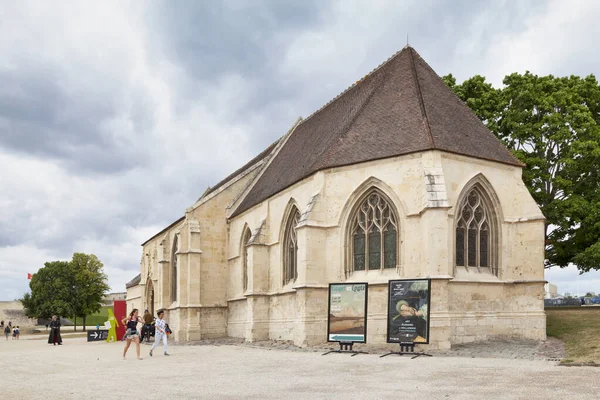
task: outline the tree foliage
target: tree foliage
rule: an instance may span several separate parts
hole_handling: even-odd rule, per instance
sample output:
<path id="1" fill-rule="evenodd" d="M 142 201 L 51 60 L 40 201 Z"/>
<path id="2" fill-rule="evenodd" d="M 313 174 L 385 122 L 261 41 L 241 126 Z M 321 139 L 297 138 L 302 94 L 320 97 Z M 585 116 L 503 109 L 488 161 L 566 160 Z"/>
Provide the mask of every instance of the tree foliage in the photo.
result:
<path id="1" fill-rule="evenodd" d="M 29 284 L 31 290 L 31 294 L 27 293 L 21 300 L 25 310 L 25 314 L 31 318 L 49 318 L 54 314 L 62 316 L 70 315 L 71 309 L 71 295 L 73 287 L 73 283 L 71 267 L 69 261 L 54 261 L 45 263 L 43 268 L 39 269 L 33 276 Z"/>
<path id="2" fill-rule="evenodd" d="M 107 283 L 107 277 L 103 272 L 103 265 L 97 257 L 93 254 L 75 253 L 72 258 L 71 265 L 73 271 L 74 285 L 74 289 L 72 295 L 72 309 L 71 316 L 81 317 L 84 319 L 83 326 L 85 330 L 85 320 L 86 316 L 100 311 L 104 293 L 110 289 Z"/>
<path id="3" fill-rule="evenodd" d="M 64 317 L 83 317 L 85 326 L 85 317 L 100 310 L 102 298 L 105 292 L 109 290 L 106 276 L 103 271 L 103 265 L 94 254 L 75 253 L 71 261 L 60 261 L 46 262 L 43 267 L 34 274 L 30 282 L 31 293 L 25 294 L 21 300 L 27 316 L 31 318 L 48 318 L 55 314 Z"/>
<path id="4" fill-rule="evenodd" d="M 546 267 L 557 266 L 564 267 L 573 262 L 582 272 L 600 268 L 600 86 L 593 74 L 583 78 L 575 76 L 566 77 L 538 76 L 528 72 L 524 74 L 514 73 L 505 77 L 503 88 L 495 88 L 481 76 L 477 75 L 458 85 L 452 75 L 444 76 L 444 80 L 453 90 L 474 112 L 491 131 L 508 146 L 519 160 L 526 164 L 523 173 L 523 179 L 531 194 L 546 217 Z"/>

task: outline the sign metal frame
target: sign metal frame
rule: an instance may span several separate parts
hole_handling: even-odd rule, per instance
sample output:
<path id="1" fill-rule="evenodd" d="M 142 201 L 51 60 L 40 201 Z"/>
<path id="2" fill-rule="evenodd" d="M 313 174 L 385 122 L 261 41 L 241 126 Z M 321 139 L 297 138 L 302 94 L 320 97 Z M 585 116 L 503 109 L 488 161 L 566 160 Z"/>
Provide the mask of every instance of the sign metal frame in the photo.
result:
<path id="1" fill-rule="evenodd" d="M 368 282 L 339 282 L 337 283 L 329 283 L 328 294 L 327 324 L 327 342 L 336 342 L 345 344 L 360 343 L 367 343 L 367 330 L 368 320 L 367 316 L 368 308 Z M 331 334 L 331 304 L 332 286 L 351 286 L 354 285 L 365 285 L 364 293 L 365 291 L 364 300 L 363 316 L 364 324 L 364 335 L 362 340 L 355 340 L 351 338 L 340 339 L 338 340 L 333 340 L 329 337 L 333 334 Z"/>
<path id="2" fill-rule="evenodd" d="M 417 278 L 413 279 L 396 279 L 388 281 L 387 310 L 387 314 L 386 318 L 387 322 L 386 331 L 386 342 L 388 343 L 404 345 L 413 345 L 413 349 L 415 344 L 429 344 L 430 340 L 430 327 L 431 293 L 431 279 L 427 278 Z M 392 285 L 397 282 L 427 282 L 427 307 L 426 330 L 425 342 L 403 341 L 390 341 L 390 336 L 391 324 L 390 313 L 392 305 Z"/>

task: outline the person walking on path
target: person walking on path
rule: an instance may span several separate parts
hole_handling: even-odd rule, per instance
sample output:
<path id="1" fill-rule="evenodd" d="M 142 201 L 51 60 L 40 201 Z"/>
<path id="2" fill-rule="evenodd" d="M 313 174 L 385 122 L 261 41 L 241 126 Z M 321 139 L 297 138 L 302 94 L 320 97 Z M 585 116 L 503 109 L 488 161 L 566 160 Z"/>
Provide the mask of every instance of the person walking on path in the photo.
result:
<path id="1" fill-rule="evenodd" d="M 60 332 L 61 323 L 60 322 L 56 315 L 52 315 L 52 320 L 50 323 L 50 332 L 48 342 L 48 344 L 58 345 L 62 345 L 62 340 Z"/>
<path id="2" fill-rule="evenodd" d="M 126 360 L 126 354 L 133 340 L 136 345 L 137 359 L 142 360 L 140 356 L 140 346 L 139 333 L 137 330 L 137 324 L 144 322 L 142 318 L 138 315 L 138 309 L 134 308 L 128 317 L 122 319 L 122 324 L 127 326 L 127 330 L 125 336 L 127 342 L 124 349 L 123 354 L 123 359 Z"/>
<path id="3" fill-rule="evenodd" d="M 146 309 L 144 313 L 143 320 L 144 318 L 144 325 L 142 331 L 142 335 L 140 341 L 143 341 L 145 335 L 147 339 L 147 342 L 150 342 L 151 331 L 152 323 L 154 319 L 152 314 Z"/>
<path id="4" fill-rule="evenodd" d="M 4 333 L 7 341 L 9 340 L 9 336 L 11 331 L 9 326 L 7 325 L 4 329 Z"/>
<path id="5" fill-rule="evenodd" d="M 158 318 L 155 322 L 155 341 L 150 350 L 149 354 L 152 358 L 154 349 L 159 345 L 160 340 L 162 340 L 164 345 L 164 356 L 170 356 L 167 352 L 167 340 L 166 325 L 166 321 L 163 319 L 164 315 L 164 310 L 158 310 Z"/>

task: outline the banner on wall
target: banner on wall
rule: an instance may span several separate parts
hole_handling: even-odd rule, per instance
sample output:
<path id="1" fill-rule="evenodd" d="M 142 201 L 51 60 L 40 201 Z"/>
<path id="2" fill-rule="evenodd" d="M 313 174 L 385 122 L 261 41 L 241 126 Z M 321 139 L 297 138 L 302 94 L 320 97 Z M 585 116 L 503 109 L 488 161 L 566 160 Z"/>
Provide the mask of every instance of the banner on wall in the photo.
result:
<path id="1" fill-rule="evenodd" d="M 431 279 L 413 279 L 411 280 L 390 280 L 388 285 L 388 306 L 387 339 L 387 343 L 412 343 L 429 344 L 429 314 Z"/>
<path id="2" fill-rule="evenodd" d="M 368 283 L 330 283 L 329 288 L 328 323 L 328 342 L 353 342 L 366 343 L 367 313 L 367 305 Z"/>

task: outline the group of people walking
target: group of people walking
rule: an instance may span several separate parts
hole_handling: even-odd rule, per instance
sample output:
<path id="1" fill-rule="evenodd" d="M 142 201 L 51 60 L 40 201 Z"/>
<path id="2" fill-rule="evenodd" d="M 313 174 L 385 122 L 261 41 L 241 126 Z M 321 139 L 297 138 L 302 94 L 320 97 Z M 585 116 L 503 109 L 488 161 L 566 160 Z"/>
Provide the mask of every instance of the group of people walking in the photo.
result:
<path id="1" fill-rule="evenodd" d="M 19 326 L 13 326 L 11 321 L 10 320 L 6 326 L 4 326 L 4 320 L 0 321 L 0 331 L 3 331 L 7 341 L 9 338 L 12 332 L 12 339 L 15 340 L 19 339 L 20 335 L 20 330 Z"/>
<path id="2" fill-rule="evenodd" d="M 124 338 L 126 342 L 123 354 L 123 359 L 126 359 L 126 354 L 132 342 L 136 345 L 137 358 L 141 360 L 140 349 L 140 334 L 137 328 L 138 323 L 144 324 L 145 333 L 149 336 L 153 317 L 147 309 L 143 320 L 138 314 L 138 309 L 133 309 L 129 316 L 122 319 L 122 324 L 127 327 Z M 154 320 L 155 328 L 155 340 L 148 354 L 152 357 L 154 349 L 159 346 L 161 340 L 164 347 L 163 355 L 168 356 L 167 347 L 167 335 L 171 333 L 168 325 L 164 318 L 164 310 L 159 310 L 157 314 L 158 318 Z M 60 319 L 54 314 L 49 325 L 50 331 L 49 333 L 48 344 L 58 345 L 62 345 L 62 339 L 60 331 L 61 325 Z M 16 340 L 20 334 L 18 326 L 13 327 L 11 322 L 4 328 L 4 321 L 0 321 L 0 329 L 3 328 L 7 341 L 11 331 L 16 331 Z"/>
<path id="3" fill-rule="evenodd" d="M 136 353 L 139 360 L 143 359 L 140 354 L 140 334 L 137 329 L 138 323 L 149 325 L 152 323 L 146 318 L 139 317 L 138 309 L 134 308 L 129 315 L 130 316 L 122 319 L 122 324 L 128 328 L 125 334 L 126 343 L 123 353 L 123 359 L 126 359 L 126 354 L 132 342 L 136 344 Z M 160 343 L 162 340 L 164 347 L 164 355 L 169 356 L 167 349 L 167 335 L 170 331 L 168 325 L 164 319 L 164 310 L 159 310 L 157 314 L 158 318 L 155 321 L 155 341 L 150 350 L 148 355 L 153 356 L 153 351 Z M 150 335 L 150 331 L 147 326 L 147 334 Z"/>

